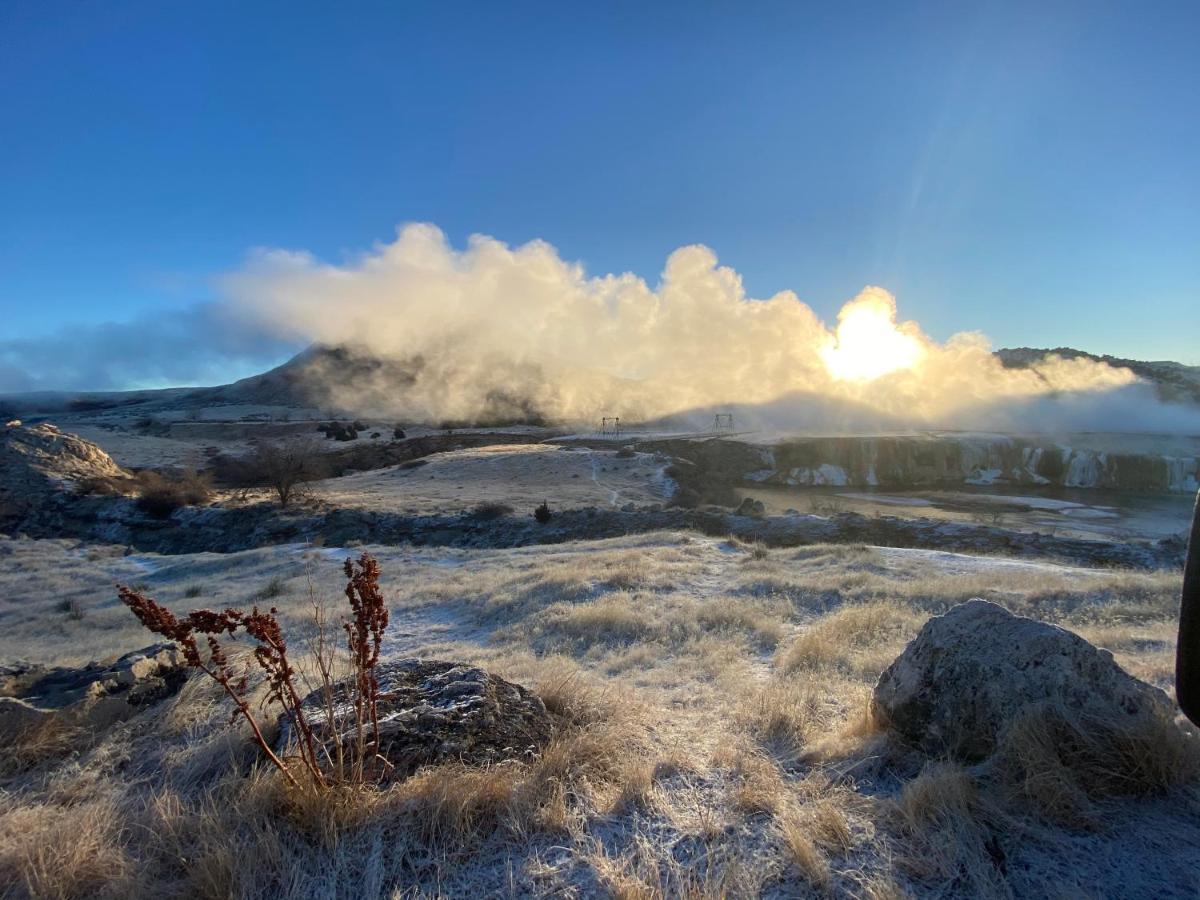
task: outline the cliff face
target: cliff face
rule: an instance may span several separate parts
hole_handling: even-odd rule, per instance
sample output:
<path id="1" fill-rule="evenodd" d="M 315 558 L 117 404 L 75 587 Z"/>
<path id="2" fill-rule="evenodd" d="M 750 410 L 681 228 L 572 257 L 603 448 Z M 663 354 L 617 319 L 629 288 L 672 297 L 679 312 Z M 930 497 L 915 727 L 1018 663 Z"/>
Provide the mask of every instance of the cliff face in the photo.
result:
<path id="1" fill-rule="evenodd" d="M 700 442 L 668 441 L 661 448 L 696 465 L 711 482 L 730 484 L 742 482 L 795 486 L 876 486 L 890 488 L 997 484 L 1100 488 L 1141 492 L 1196 492 L 1200 485 L 1200 445 L 1177 444 L 1166 453 L 1154 448 L 1113 450 L 1038 439 L 992 435 L 933 435 L 797 438 L 770 445 L 756 446 L 728 440 Z"/>

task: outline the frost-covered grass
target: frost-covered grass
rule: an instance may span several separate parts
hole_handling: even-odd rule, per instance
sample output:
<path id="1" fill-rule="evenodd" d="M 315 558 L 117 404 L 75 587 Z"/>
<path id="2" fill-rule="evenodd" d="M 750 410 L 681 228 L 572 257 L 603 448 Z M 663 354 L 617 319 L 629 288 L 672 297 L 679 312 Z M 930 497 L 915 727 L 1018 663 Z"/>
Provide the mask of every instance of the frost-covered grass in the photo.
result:
<path id="1" fill-rule="evenodd" d="M 845 545 L 776 549 L 664 532 L 610 540 L 504 550 L 375 547 L 393 620 L 385 656 L 419 654 L 478 663 L 536 689 L 568 725 L 537 762 L 482 769 L 435 767 L 384 793 L 311 795 L 288 790 L 268 768 L 253 765 L 254 750 L 208 685 L 192 681 L 179 697 L 100 736 L 40 734 L 9 750 L 13 765 L 0 770 L 0 879 L 11 896 L 575 896 L 1046 895 L 1069 881 L 1080 894 L 1152 896 L 1188 883 L 1200 862 L 1200 802 L 1193 782 L 1147 799 L 1076 798 L 1089 818 L 1073 820 L 957 766 L 928 764 L 877 731 L 865 712 L 873 681 L 927 618 L 975 595 L 1063 625 L 1108 648 L 1132 672 L 1169 689 L 1180 574 L 1099 570 L 920 551 Z M 286 546 L 222 555 L 156 556 L 69 541 L 0 540 L 0 658 L 76 664 L 151 643 L 115 597 L 114 582 L 137 584 L 176 609 L 272 604 L 297 639 L 306 632 L 311 589 L 333 598 L 341 588 L 340 560 L 362 549 Z M 1187 772 L 1190 762 L 1163 758 L 1170 772 Z"/>

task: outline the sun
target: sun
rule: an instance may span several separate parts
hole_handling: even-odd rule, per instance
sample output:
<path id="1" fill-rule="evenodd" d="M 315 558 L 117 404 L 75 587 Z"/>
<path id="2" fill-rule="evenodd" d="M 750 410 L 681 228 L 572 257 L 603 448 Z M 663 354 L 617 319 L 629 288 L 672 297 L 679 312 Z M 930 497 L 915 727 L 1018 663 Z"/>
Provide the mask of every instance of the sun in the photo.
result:
<path id="1" fill-rule="evenodd" d="M 898 370 L 912 368 L 918 361 L 923 353 L 920 341 L 897 326 L 895 301 L 888 293 L 879 289 L 868 289 L 864 294 L 844 306 L 840 312 L 834 341 L 821 352 L 828 372 L 836 379 L 850 381 L 869 381 Z"/>

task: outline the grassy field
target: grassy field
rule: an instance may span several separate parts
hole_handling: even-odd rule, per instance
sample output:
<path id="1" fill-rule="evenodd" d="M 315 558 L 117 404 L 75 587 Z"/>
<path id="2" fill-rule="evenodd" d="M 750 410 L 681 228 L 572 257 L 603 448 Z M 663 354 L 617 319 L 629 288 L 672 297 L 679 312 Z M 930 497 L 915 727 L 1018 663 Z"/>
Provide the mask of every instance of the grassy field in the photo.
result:
<path id="1" fill-rule="evenodd" d="M 255 760 L 255 751 L 209 684 L 191 681 L 177 698 L 102 735 L 27 733 L 7 748 L 0 798 L 0 880 L 9 895 L 226 897 L 559 896 L 1185 896 L 1200 889 L 1200 808 L 1191 741 L 1181 738 L 1154 751 L 1163 775 L 1147 797 L 1114 797 L 1067 770 L 1029 769 L 1015 782 L 918 756 L 877 730 L 866 711 L 872 684 L 928 617 L 977 595 L 1066 627 L 1109 649 L 1126 670 L 1165 689 L 1171 685 L 1179 573 L 1126 572 L 892 548 L 817 546 L 781 550 L 678 533 L 662 534 L 514 550 L 369 548 L 381 562 L 392 621 L 384 656 L 416 655 L 473 662 L 537 690 L 560 723 L 557 739 L 536 761 L 479 769 L 440 765 L 385 791 L 296 791 Z M 152 642 L 115 596 L 115 582 L 136 584 L 177 610 L 256 603 L 277 606 L 297 647 L 309 629 L 312 597 L 340 595 L 340 561 L 359 548 L 275 547 L 229 555 L 126 555 L 123 549 L 14 539 L 0 541 L 0 658 L 77 664 Z"/>

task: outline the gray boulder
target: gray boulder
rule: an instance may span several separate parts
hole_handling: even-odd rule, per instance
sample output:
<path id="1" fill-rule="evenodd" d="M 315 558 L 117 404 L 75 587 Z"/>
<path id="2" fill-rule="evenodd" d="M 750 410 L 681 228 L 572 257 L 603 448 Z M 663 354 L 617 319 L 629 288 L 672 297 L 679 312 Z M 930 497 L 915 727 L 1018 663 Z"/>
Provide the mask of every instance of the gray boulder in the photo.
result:
<path id="1" fill-rule="evenodd" d="M 378 706 L 381 754 L 394 766 L 393 777 L 405 777 L 425 765 L 451 760 L 479 766 L 510 759 L 533 758 L 551 737 L 554 723 L 540 698 L 527 689 L 477 667 L 450 662 L 410 658 L 378 665 L 376 672 L 382 695 Z M 302 701 L 306 716 L 322 739 L 328 734 L 323 696 L 315 691 Z M 335 724 L 348 740 L 352 723 L 343 685 L 335 693 Z M 282 749 L 292 740 L 291 728 L 284 722 L 279 741 Z"/>
<path id="2" fill-rule="evenodd" d="M 177 692 L 188 677 L 182 652 L 172 643 L 160 643 L 117 657 L 79 667 L 54 667 L 20 663 L 0 668 L 0 729 L 19 730 L 53 716 L 71 725 L 101 728 L 126 718 L 144 708 Z"/>
<path id="3" fill-rule="evenodd" d="M 872 710 L 875 719 L 910 744 L 930 755 L 947 755 L 970 763 L 990 757 L 1002 738 L 1007 725 L 1024 712 L 1047 705 L 1118 727 L 1137 727 L 1173 715 L 1174 707 L 1165 693 L 1129 675 L 1115 663 L 1112 654 L 1059 627 L 1015 615 L 993 603 L 975 598 L 931 619 L 880 678 L 873 695 Z"/>

